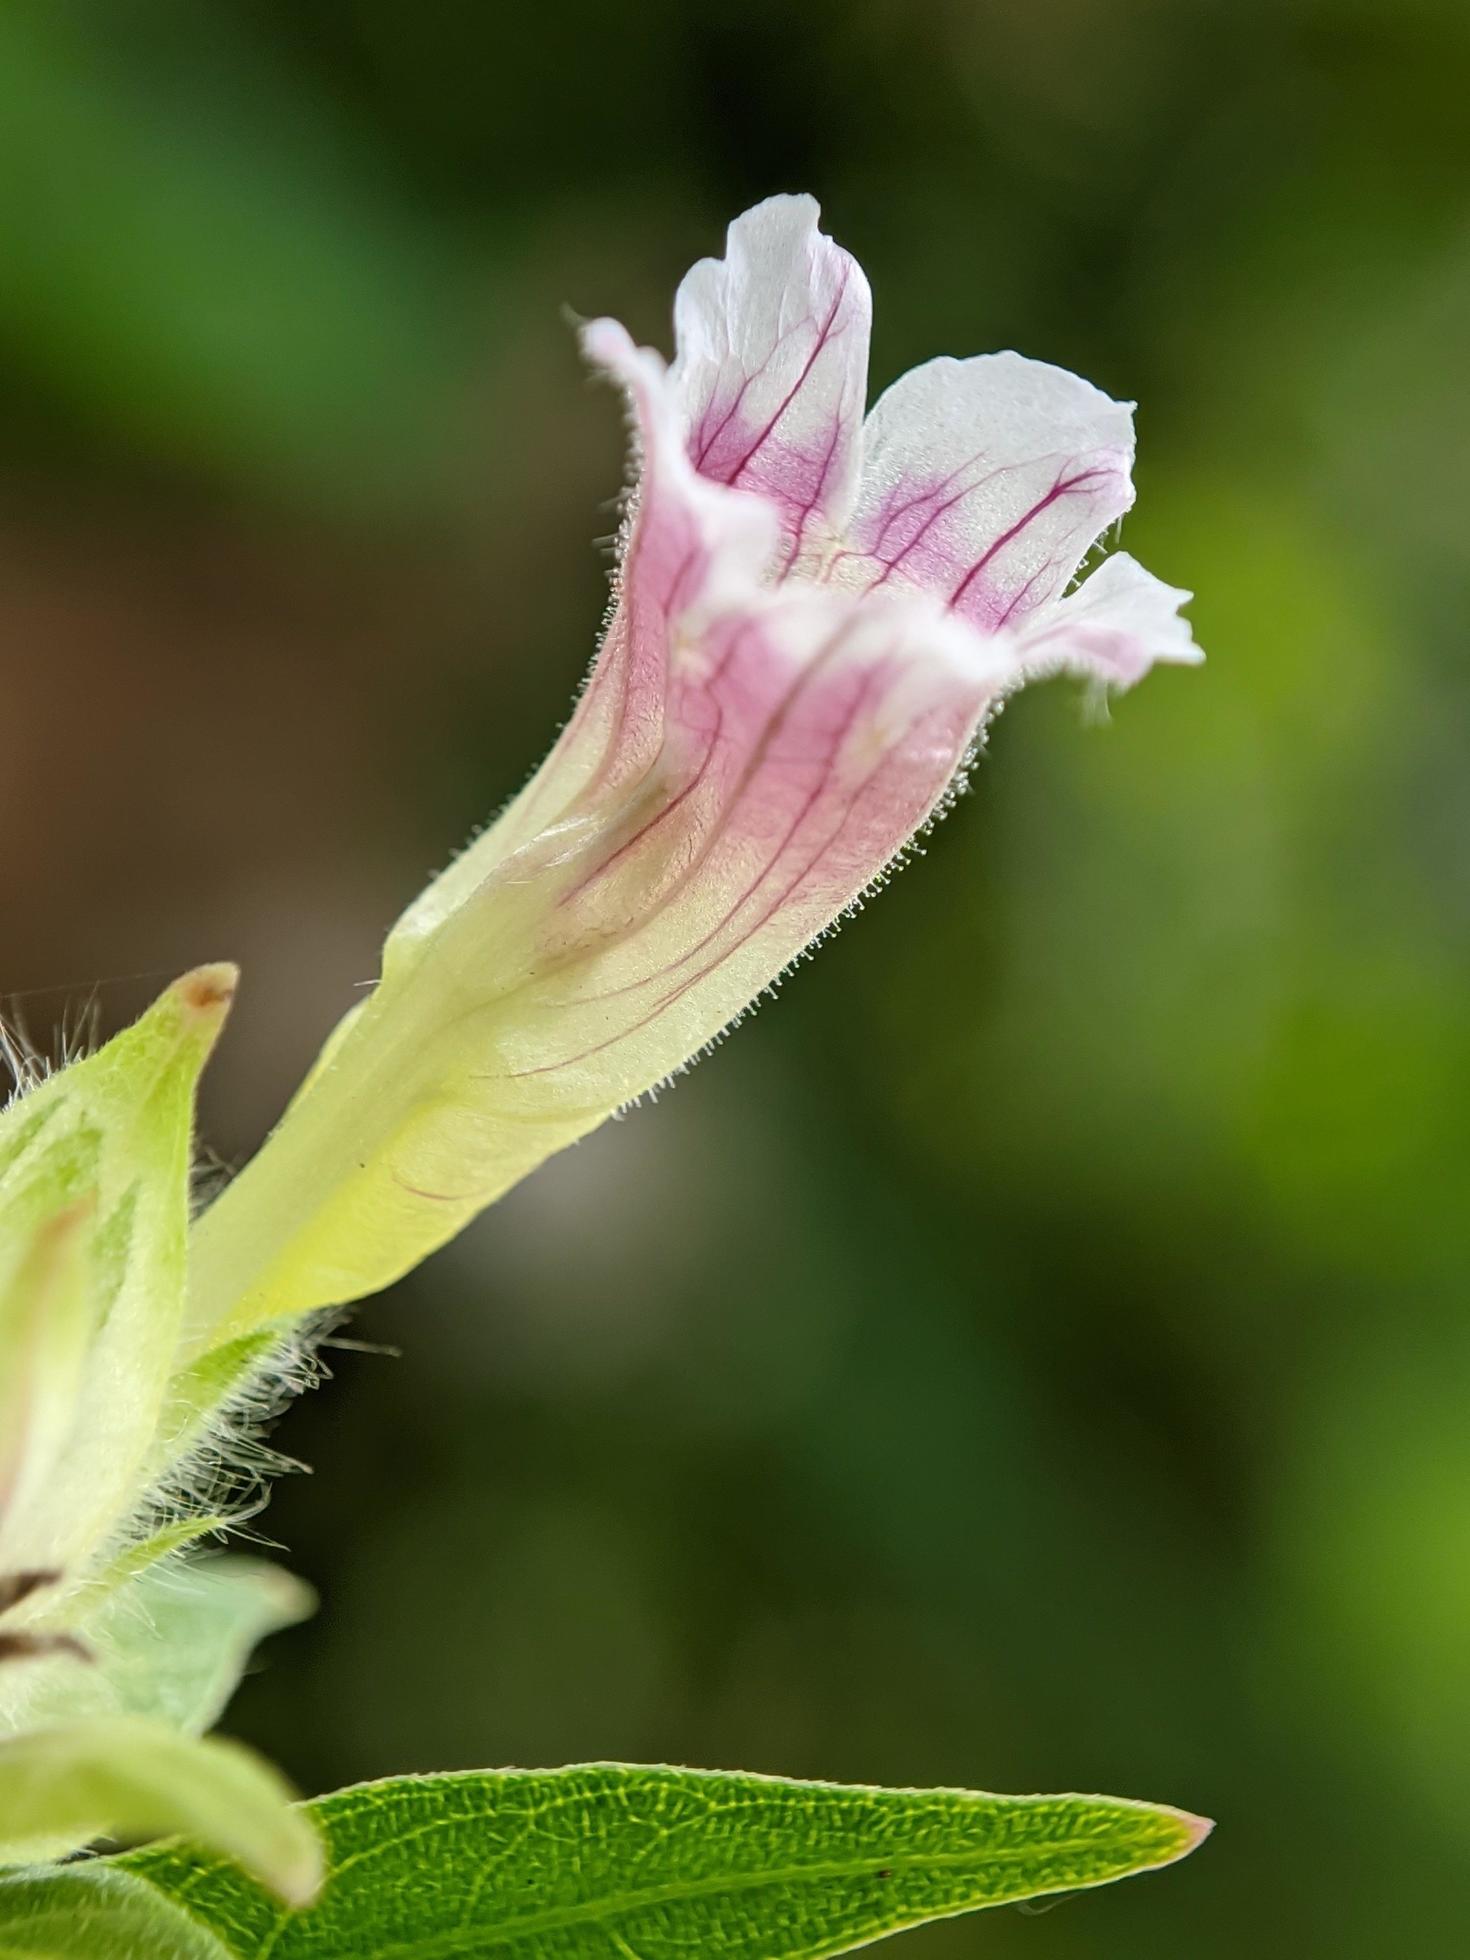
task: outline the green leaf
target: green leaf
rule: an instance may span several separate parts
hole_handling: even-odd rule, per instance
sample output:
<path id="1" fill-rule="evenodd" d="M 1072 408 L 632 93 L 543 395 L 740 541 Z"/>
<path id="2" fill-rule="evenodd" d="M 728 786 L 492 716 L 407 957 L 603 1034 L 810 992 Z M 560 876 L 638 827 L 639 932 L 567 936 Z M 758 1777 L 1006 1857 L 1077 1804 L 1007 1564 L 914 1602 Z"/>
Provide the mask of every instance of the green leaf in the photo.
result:
<path id="1" fill-rule="evenodd" d="M 299 1916 L 285 1913 L 234 1870 L 161 1846 L 111 1862 L 165 1898 L 186 1897 L 193 1921 L 215 1931 L 229 1960 L 341 1960 L 364 1954 L 379 1960 L 680 1960 L 711 1953 L 730 1960 L 819 1960 L 930 1920 L 1047 1894 L 1090 1887 L 1179 1859 L 1198 1843 L 1208 1825 L 1173 1809 L 1098 1797 L 997 1797 L 957 1791 L 894 1791 L 665 1768 L 594 1765 L 549 1772 L 509 1772 L 406 1778 L 348 1789 L 305 1807 L 324 1828 L 332 1876 L 318 1905 Z M 28 1938 L 23 1906 L 0 1899 L 0 1931 Z"/>
<path id="2" fill-rule="evenodd" d="M 122 1714 L 148 1717 L 190 1734 L 203 1733 L 219 1718 L 259 1640 L 310 1615 L 316 1603 L 309 1587 L 266 1561 L 220 1556 L 195 1562 L 166 1557 L 133 1575 L 124 1570 L 114 1586 L 105 1574 L 99 1604 L 65 1622 L 96 1656 L 94 1665 L 82 1667 L 67 1655 L 30 1662 L 28 1670 L 36 1684 L 19 1706 L 27 1727 L 74 1718 Z M 146 1546 L 118 1561 L 123 1566 L 146 1550 Z"/>
<path id="3" fill-rule="evenodd" d="M 131 1839 L 179 1832 L 237 1859 L 281 1896 L 299 1905 L 314 1897 L 321 1878 L 321 1845 L 309 1815 L 291 1804 L 291 1792 L 277 1772 L 241 1745 L 215 1738 L 196 1741 L 139 1718 L 118 1717 L 103 1721 L 81 1721 L 35 1730 L 0 1743 L 0 1863 L 26 1863 L 105 1835 Z"/>
<path id="4" fill-rule="evenodd" d="M 229 1950 L 214 1936 L 161 1894 L 100 1862 L 53 1872 L 27 1872 L 0 1878 L 0 1960 L 229 1960 Z"/>

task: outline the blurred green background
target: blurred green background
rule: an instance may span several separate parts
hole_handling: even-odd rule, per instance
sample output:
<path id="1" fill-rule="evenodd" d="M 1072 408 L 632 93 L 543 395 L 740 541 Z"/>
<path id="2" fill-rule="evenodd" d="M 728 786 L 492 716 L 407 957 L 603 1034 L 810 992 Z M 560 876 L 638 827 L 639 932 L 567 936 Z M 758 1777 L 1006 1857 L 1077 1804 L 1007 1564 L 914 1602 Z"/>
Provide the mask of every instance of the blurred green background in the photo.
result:
<path id="1" fill-rule="evenodd" d="M 622 1756 L 899 1782 L 1106 1790 L 1176 1800 L 1222 1820 L 1208 1851 L 1177 1872 L 1034 1915 L 1007 1912 L 913 1936 L 911 1953 L 1132 1960 L 1453 1953 L 1470 1910 L 1470 1018 L 1469 671 L 1470 15 L 1457 0 L 1032 0 L 404 7 L 394 0 L 109 5 L 11 0 L 0 13 L 0 658 L 6 737 L 0 780 L 0 979 L 39 1036 L 89 1009 L 110 1029 L 188 962 L 239 957 L 247 989 L 207 1092 L 209 1140 L 238 1161 L 264 1133 L 406 897 L 526 774 L 561 719 L 595 639 L 622 451 L 617 405 L 581 376 L 564 310 L 613 312 L 664 345 L 673 284 L 742 206 L 777 188 L 811 188 L 876 288 L 875 387 L 931 353 L 1018 345 L 1141 401 L 1140 501 L 1126 543 L 1164 579 L 1193 586 L 1206 669 L 1160 674 L 1097 728 L 1064 685 L 1026 697 L 924 859 L 676 1094 L 557 1160 L 352 1328 L 402 1358 L 336 1352 L 334 1383 L 290 1413 L 277 1440 L 316 1472 L 284 1483 L 265 1522 L 325 1598 L 316 1623 L 278 1640 L 230 1718 L 313 1789 L 398 1769 Z"/>

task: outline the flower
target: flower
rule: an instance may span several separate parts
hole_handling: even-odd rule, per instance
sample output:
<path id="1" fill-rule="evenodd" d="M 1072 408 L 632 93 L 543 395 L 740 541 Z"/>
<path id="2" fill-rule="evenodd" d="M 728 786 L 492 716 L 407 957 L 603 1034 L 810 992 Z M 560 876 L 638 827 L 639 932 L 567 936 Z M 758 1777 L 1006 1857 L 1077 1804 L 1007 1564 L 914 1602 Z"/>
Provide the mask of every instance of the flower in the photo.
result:
<path id="1" fill-rule="evenodd" d="M 1132 411 L 1066 371 L 1010 353 L 929 362 L 895 382 L 865 418 L 870 292 L 858 264 L 819 231 L 811 198 L 782 196 L 756 206 L 730 228 L 726 258 L 698 263 L 679 288 L 672 368 L 607 319 L 583 329 L 587 357 L 627 391 L 638 458 L 604 642 L 573 717 L 534 779 L 474 844 L 405 912 L 387 942 L 380 985 L 337 1032 L 273 1139 L 201 1223 L 191 1310 L 198 1347 L 386 1285 L 542 1160 L 681 1067 L 719 1034 L 882 875 L 952 792 L 990 714 L 1025 680 L 1062 669 L 1128 687 L 1155 662 L 1198 659 L 1175 591 L 1117 552 L 1069 593 L 1083 558 L 1132 503 Z"/>

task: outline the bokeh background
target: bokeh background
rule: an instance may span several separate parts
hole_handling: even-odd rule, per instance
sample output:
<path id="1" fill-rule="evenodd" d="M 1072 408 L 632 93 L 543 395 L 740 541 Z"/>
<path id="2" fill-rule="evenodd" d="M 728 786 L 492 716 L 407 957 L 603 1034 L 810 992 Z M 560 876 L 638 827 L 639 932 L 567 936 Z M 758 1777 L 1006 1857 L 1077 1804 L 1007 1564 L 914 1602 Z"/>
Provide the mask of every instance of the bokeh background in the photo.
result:
<path id="1" fill-rule="evenodd" d="M 260 1139 L 408 895 L 527 773 L 563 715 L 596 633 L 622 445 L 617 404 L 581 375 L 564 309 L 614 312 L 664 344 L 674 281 L 743 205 L 777 188 L 812 188 L 876 287 L 875 386 L 932 353 L 1018 345 L 1141 401 L 1140 499 L 1126 542 L 1167 580 L 1193 586 L 1207 669 L 1161 674 L 1096 727 L 1064 685 L 1025 697 L 925 858 L 676 1093 L 555 1161 L 353 1329 L 402 1357 L 334 1352 L 335 1381 L 289 1414 L 278 1441 L 316 1471 L 281 1487 L 267 1522 L 325 1600 L 315 1623 L 276 1640 L 230 1717 L 312 1789 L 391 1770 L 619 1756 L 901 1782 L 1111 1790 L 1176 1800 L 1222 1820 L 1208 1851 L 1177 1872 L 1033 1915 L 1007 1912 L 911 1936 L 918 1955 L 1365 1959 L 1461 1951 L 1470 1896 L 1470 883 L 1470 530 L 1469 15 L 1457 0 L 849 0 L 410 7 L 388 0 L 10 5 L 0 11 L 0 702 L 0 983 L 39 1038 L 93 1015 L 110 1030 L 186 963 L 237 956 L 247 987 L 206 1096 L 209 1141 L 237 1161 Z"/>

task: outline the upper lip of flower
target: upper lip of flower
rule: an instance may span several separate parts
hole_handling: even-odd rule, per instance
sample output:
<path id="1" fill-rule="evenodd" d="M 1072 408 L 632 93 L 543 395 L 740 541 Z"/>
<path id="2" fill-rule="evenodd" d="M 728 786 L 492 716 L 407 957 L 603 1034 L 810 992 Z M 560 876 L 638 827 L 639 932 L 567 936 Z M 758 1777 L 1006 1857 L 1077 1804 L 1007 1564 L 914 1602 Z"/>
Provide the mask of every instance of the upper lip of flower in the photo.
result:
<path id="1" fill-rule="evenodd" d="M 701 261 L 683 281 L 675 306 L 678 352 L 671 368 L 606 318 L 583 328 L 587 356 L 625 386 L 631 403 L 639 472 L 623 534 L 613 622 L 576 718 L 510 824 L 520 838 L 544 832 L 548 820 L 608 799 L 651 806 L 599 867 L 581 876 L 562 903 L 579 898 L 708 784 L 719 751 L 740 748 L 731 625 L 785 647 L 793 690 L 767 697 L 764 712 L 783 721 L 792 697 L 847 661 L 853 646 L 886 629 L 894 651 L 858 741 L 876 755 L 929 684 L 942 696 L 969 687 L 966 737 L 928 788 L 933 806 L 988 707 L 1031 674 L 1067 665 L 1114 685 L 1135 681 L 1153 660 L 1199 657 L 1176 610 L 1183 598 L 1118 553 L 1071 597 L 1061 596 L 1100 534 L 1132 504 L 1133 413 L 1074 375 L 1012 353 L 930 362 L 897 380 L 864 418 L 870 298 L 860 267 L 817 229 L 817 206 L 809 197 L 774 197 L 732 224 L 726 258 Z M 905 840 L 895 834 L 871 866 L 875 874 Z M 745 749 L 770 754 L 768 726 Z M 709 654 L 723 631 L 723 659 Z"/>
<path id="2" fill-rule="evenodd" d="M 623 530 L 610 626 L 579 708 L 543 769 L 474 852 L 499 879 L 555 883 L 535 969 L 544 977 L 595 958 L 604 973 L 583 1004 L 639 1001 L 656 1014 L 719 964 L 726 930 L 758 932 L 793 904 L 805 924 L 776 970 L 880 873 L 945 794 L 985 714 L 1029 675 L 1068 666 L 1112 684 L 1131 684 L 1154 659 L 1198 658 L 1176 608 L 1183 598 L 1119 553 L 1070 597 L 1061 596 L 1100 533 L 1132 504 L 1132 410 L 1066 371 L 1010 353 L 925 363 L 892 385 L 865 418 L 870 296 L 860 267 L 817 229 L 817 205 L 808 197 L 774 197 L 734 222 L 725 259 L 701 261 L 682 282 L 675 308 L 678 349 L 672 368 L 607 318 L 583 327 L 586 354 L 627 390 L 638 470 Z M 655 960 L 650 930 L 673 904 L 725 884 L 734 894 Z M 646 1025 L 645 1013 L 574 1052 L 599 1053 Z M 650 949 L 619 970 L 614 950 L 637 937 Z M 644 999 L 654 972 L 671 987 Z M 505 1080 L 561 1066 L 538 1062 Z"/>
<path id="3" fill-rule="evenodd" d="M 675 439 L 694 478 L 761 499 L 777 528 L 762 571 L 776 580 L 795 574 L 862 591 L 895 584 L 929 592 L 985 629 L 1011 623 L 1062 591 L 1097 537 L 1132 504 L 1132 411 L 1068 372 L 1012 353 L 928 362 L 895 382 L 864 418 L 871 301 L 857 263 L 820 233 L 813 199 L 778 196 L 733 224 L 725 259 L 703 261 L 686 277 L 676 301 L 677 354 L 671 370 L 646 349 L 636 352 L 615 322 L 595 321 L 585 333 L 589 356 L 623 380 L 637 398 L 646 448 Z"/>

